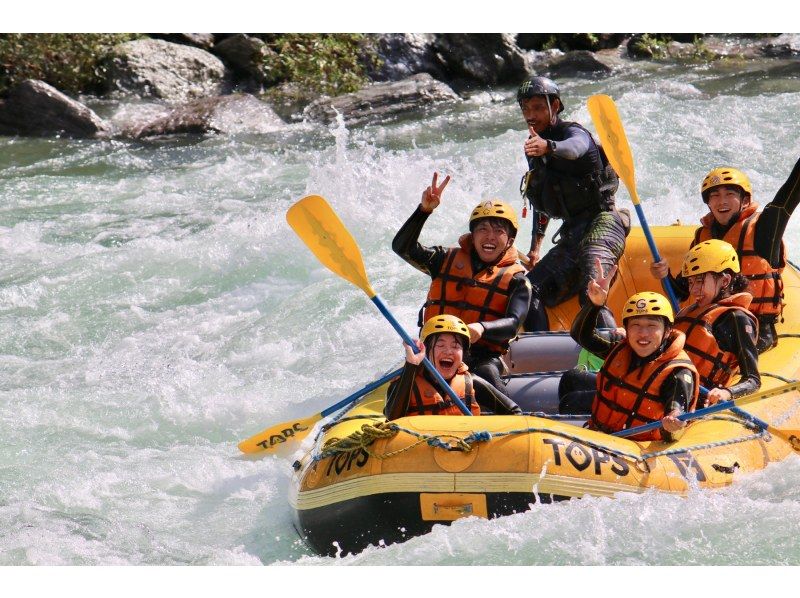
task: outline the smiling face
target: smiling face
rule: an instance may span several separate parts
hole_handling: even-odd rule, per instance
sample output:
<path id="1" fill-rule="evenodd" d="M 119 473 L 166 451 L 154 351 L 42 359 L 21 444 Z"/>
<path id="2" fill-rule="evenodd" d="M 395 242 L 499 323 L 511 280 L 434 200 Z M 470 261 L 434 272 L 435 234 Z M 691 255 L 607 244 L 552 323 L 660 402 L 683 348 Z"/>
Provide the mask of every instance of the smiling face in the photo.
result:
<path id="1" fill-rule="evenodd" d="M 533 127 L 537 134 L 541 133 L 551 125 L 551 120 L 557 113 L 560 106 L 560 101 L 556 98 L 550 99 L 550 107 L 548 110 L 548 100 L 547 96 L 541 95 L 522 100 L 520 104 L 523 116 L 529 127 Z"/>
<path id="2" fill-rule="evenodd" d="M 686 279 L 688 283 L 689 287 L 690 296 L 695 300 L 699 307 L 705 307 L 709 305 L 719 296 L 720 292 L 730 284 L 732 277 L 728 272 L 717 274 L 711 272 L 707 272 L 702 274 L 691 276 Z"/>
<path id="3" fill-rule="evenodd" d="M 493 263 L 499 259 L 513 242 L 513 237 L 510 237 L 509 232 L 510 227 L 507 222 L 502 219 L 496 218 L 485 218 L 476 221 L 472 231 L 472 235 L 473 245 L 480 259 L 485 263 Z"/>
<path id="4" fill-rule="evenodd" d="M 731 223 L 733 218 L 737 217 L 742 208 L 746 206 L 749 202 L 749 197 L 746 197 L 741 188 L 737 186 L 721 185 L 714 188 L 708 192 L 708 206 L 716 221 L 721 225 L 726 226 Z"/>
<path id="5" fill-rule="evenodd" d="M 659 316 L 636 316 L 625 319 L 625 325 L 627 341 L 635 353 L 640 357 L 646 357 L 650 355 L 658 349 L 663 341 L 666 332 L 665 319 Z"/>
<path id="6" fill-rule="evenodd" d="M 463 361 L 463 347 L 461 341 L 455 334 L 447 333 L 440 333 L 435 336 L 430 353 L 430 358 L 435 367 L 445 380 L 450 380 L 457 372 Z"/>

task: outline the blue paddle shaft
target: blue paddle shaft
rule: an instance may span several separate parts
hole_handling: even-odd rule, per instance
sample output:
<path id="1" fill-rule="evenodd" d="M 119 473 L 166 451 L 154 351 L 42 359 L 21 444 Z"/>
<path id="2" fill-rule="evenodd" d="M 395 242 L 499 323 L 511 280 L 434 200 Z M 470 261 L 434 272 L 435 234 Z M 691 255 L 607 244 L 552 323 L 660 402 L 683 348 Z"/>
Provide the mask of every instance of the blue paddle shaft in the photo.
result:
<path id="1" fill-rule="evenodd" d="M 652 254 L 654 261 L 659 262 L 661 258 L 643 212 L 641 205 L 637 203 L 634 206 L 640 223 Z M 662 279 L 662 285 L 672 305 L 673 309 L 676 313 L 679 309 L 679 303 L 672 287 L 668 279 Z"/>
<path id="2" fill-rule="evenodd" d="M 396 370 L 387 374 L 378 380 L 371 383 L 337 403 L 327 408 L 320 413 L 321 417 L 325 417 L 356 401 L 360 398 L 393 379 L 399 376 L 402 372 L 402 367 Z"/>
<path id="3" fill-rule="evenodd" d="M 679 415 L 677 419 L 683 421 L 687 421 L 721 411 L 729 410 L 761 427 L 763 429 L 767 429 L 770 425 L 736 406 L 734 401 L 731 400 L 718 403 L 712 406 L 708 407 L 692 412 Z M 659 428 L 661 427 L 661 421 L 653 422 L 652 423 L 616 432 L 611 435 L 621 437 L 625 437 Z M 707 394 L 708 390 L 701 386 L 700 390 L 703 395 Z"/>
<path id="4" fill-rule="evenodd" d="M 414 342 L 402 327 L 387 307 L 380 297 L 376 294 L 371 299 L 378 309 L 391 324 L 402 338 L 404 342 L 410 346 L 416 355 L 419 351 Z M 464 415 L 473 415 L 470 411 L 464 404 L 430 361 L 425 357 L 422 363 L 433 376 L 439 384 L 441 388 L 445 389 L 448 395 L 454 402 Z"/>

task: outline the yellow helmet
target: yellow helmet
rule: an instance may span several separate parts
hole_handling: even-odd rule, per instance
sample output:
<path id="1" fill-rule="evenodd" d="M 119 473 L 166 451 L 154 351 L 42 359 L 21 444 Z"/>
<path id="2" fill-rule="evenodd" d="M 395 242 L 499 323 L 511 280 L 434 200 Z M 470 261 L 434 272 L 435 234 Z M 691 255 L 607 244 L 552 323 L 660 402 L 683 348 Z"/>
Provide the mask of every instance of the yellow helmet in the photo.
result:
<path id="1" fill-rule="evenodd" d="M 475 207 L 472 212 L 469 221 L 471 230 L 474 221 L 484 218 L 498 218 L 503 219 L 509 222 L 513 229 L 512 237 L 515 237 L 519 227 L 516 212 L 512 206 L 498 199 L 483 201 Z"/>
<path id="2" fill-rule="evenodd" d="M 466 324 L 459 318 L 453 315 L 445 314 L 435 316 L 426 321 L 422 328 L 420 335 L 420 339 L 423 343 L 430 335 L 442 333 L 450 333 L 462 336 L 466 338 L 466 347 L 470 347 L 470 333 Z"/>
<path id="3" fill-rule="evenodd" d="M 699 243 L 691 248 L 685 257 L 681 272 L 684 278 L 709 272 L 721 273 L 728 269 L 736 273 L 740 272 L 740 261 L 734 248 L 727 242 L 716 239 L 712 239 Z"/>
<path id="4" fill-rule="evenodd" d="M 704 202 L 708 203 L 708 193 L 714 188 L 723 185 L 733 185 L 738 186 L 742 189 L 744 193 L 752 195 L 752 186 L 747 176 L 742 172 L 734 168 L 728 167 L 719 167 L 710 171 L 703 180 L 701 187 L 701 192 Z"/>
<path id="5" fill-rule="evenodd" d="M 674 323 L 674 314 L 673 309 L 668 299 L 659 293 L 646 291 L 632 295 L 625 304 L 623 308 L 623 315 L 622 320 L 624 325 L 626 319 L 630 317 L 643 316 L 664 316 L 670 323 Z"/>

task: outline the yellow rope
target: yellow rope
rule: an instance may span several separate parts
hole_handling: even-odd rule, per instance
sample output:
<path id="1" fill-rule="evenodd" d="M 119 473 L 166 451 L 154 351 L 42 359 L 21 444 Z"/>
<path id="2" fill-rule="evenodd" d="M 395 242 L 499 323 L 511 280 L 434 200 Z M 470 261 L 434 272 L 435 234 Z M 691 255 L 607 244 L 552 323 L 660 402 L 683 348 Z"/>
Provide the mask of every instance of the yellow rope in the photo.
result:
<path id="1" fill-rule="evenodd" d="M 419 438 L 416 442 L 397 450 L 379 455 L 370 450 L 369 446 L 377 440 L 383 438 L 389 438 L 399 433 L 399 429 L 395 424 L 385 421 L 374 424 L 363 424 L 359 430 L 344 438 L 333 437 L 326 441 L 322 449 L 322 453 L 327 455 L 348 452 L 358 449 L 362 449 L 371 456 L 380 459 L 390 458 L 412 449 L 421 444 L 428 443 L 432 437 L 438 440 L 446 438 L 456 441 L 448 445 L 451 450 L 458 450 L 469 453 L 473 447 L 462 438 L 450 435 L 440 435 Z"/>

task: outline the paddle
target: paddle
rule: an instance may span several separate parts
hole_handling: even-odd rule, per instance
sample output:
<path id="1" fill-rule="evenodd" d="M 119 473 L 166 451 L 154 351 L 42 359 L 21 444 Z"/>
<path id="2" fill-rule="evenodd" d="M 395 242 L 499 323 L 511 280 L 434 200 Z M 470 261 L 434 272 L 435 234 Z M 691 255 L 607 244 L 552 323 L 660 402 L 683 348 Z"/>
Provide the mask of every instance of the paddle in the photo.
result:
<path id="1" fill-rule="evenodd" d="M 406 343 L 417 353 L 416 345 L 372 288 L 367 277 L 359 248 L 350 233 L 325 199 L 317 195 L 310 195 L 296 202 L 287 212 L 287 221 L 296 233 L 322 264 L 336 274 L 363 290 Z M 465 416 L 472 414 L 426 356 L 422 363 Z"/>
<path id="2" fill-rule="evenodd" d="M 616 107 L 613 101 L 608 95 L 591 95 L 586 102 L 601 141 L 602 146 L 610 163 L 623 181 L 630 195 L 654 260 L 658 262 L 661 258 L 641 207 L 635 181 L 635 175 L 633 159 L 630 147 Z M 679 311 L 679 303 L 668 280 L 664 279 L 662 285 L 675 311 Z"/>
<path id="3" fill-rule="evenodd" d="M 800 389 L 800 382 L 793 382 L 784 385 L 762 391 L 730 401 L 724 401 L 696 411 L 679 415 L 677 419 L 684 421 L 690 421 L 710 414 L 727 410 L 733 410 L 748 404 Z M 771 433 L 788 441 L 796 450 L 800 450 L 800 429 L 778 429 L 758 419 L 746 412 L 739 410 L 740 414 Z M 624 437 L 652 430 L 661 427 L 660 421 L 612 433 L 615 436 Z"/>
<path id="4" fill-rule="evenodd" d="M 400 368 L 387 374 L 378 380 L 371 383 L 335 404 L 312 416 L 297 420 L 291 420 L 274 425 L 239 443 L 238 448 L 244 453 L 249 454 L 267 451 L 274 451 L 281 448 L 288 442 L 301 440 L 306 437 L 316 423 L 320 420 L 334 413 L 340 409 L 352 403 L 400 375 L 403 369 Z"/>

